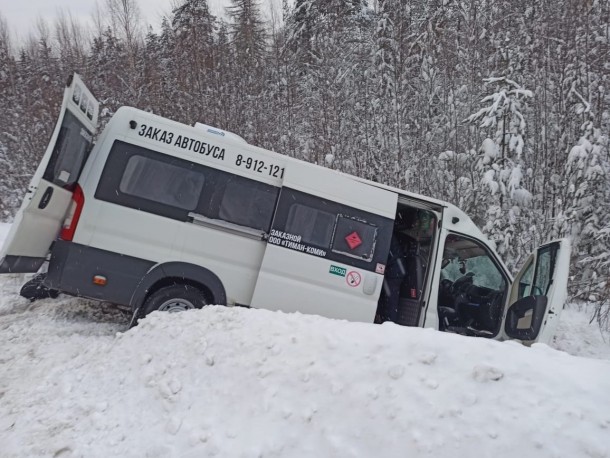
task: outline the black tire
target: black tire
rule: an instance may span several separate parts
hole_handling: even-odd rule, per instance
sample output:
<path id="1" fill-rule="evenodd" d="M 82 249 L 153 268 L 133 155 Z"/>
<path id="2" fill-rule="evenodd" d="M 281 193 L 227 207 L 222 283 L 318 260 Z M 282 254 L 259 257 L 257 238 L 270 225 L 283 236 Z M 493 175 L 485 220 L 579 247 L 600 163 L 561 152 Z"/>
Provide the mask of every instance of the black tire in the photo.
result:
<path id="1" fill-rule="evenodd" d="M 143 317 L 156 310 L 167 311 L 171 313 L 192 309 L 200 309 L 209 303 L 204 293 L 195 287 L 188 285 L 175 284 L 170 286 L 164 287 L 152 293 L 145 301 L 142 307 L 141 313 L 139 315 Z"/>

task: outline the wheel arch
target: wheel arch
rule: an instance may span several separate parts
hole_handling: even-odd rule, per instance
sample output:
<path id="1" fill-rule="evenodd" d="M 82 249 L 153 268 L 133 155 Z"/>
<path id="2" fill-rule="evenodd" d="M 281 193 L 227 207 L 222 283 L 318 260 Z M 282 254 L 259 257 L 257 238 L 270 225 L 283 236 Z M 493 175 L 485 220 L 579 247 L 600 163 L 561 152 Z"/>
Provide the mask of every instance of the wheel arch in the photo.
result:
<path id="1" fill-rule="evenodd" d="M 130 306 L 134 310 L 141 306 L 149 295 L 160 288 L 174 284 L 187 284 L 198 288 L 208 295 L 211 303 L 219 305 L 226 305 L 227 301 L 225 288 L 218 276 L 208 269 L 204 267 L 188 263 L 180 262 L 167 262 L 169 263 L 158 264 L 149 270 L 139 283 L 130 300 Z"/>

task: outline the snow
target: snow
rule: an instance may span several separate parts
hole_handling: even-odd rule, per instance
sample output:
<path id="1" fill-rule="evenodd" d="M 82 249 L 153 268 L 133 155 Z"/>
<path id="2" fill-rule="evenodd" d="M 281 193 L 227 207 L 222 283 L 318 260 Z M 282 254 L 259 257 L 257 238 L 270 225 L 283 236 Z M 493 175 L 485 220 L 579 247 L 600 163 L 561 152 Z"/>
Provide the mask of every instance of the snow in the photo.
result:
<path id="1" fill-rule="evenodd" d="M 610 335 L 602 333 L 596 322 L 591 323 L 591 316 L 593 316 L 593 311 L 592 306 L 580 304 L 571 304 L 563 310 L 560 321 L 553 344 L 553 347 L 571 354 L 593 358 L 610 360 Z"/>
<path id="2" fill-rule="evenodd" d="M 488 138 L 486 138 L 482 143 L 481 150 L 483 154 L 484 158 L 483 160 L 483 164 L 491 164 L 499 155 L 498 147 L 494 141 Z"/>
<path id="3" fill-rule="evenodd" d="M 439 155 L 438 159 L 441 161 L 447 161 L 455 159 L 456 155 L 454 151 L 446 150 L 448 151 L 441 152 Z"/>
<path id="4" fill-rule="evenodd" d="M 485 172 L 481 183 L 488 186 L 492 195 L 498 192 L 499 186 L 498 182 L 495 179 L 495 170 L 491 169 Z"/>
<path id="5" fill-rule="evenodd" d="M 130 331 L 125 330 L 129 315 L 112 306 L 67 297 L 30 303 L 17 295 L 23 276 L 0 276 L 0 441 L 3 457 L 39 456 L 86 457 L 313 456 L 421 456 L 448 457 L 463 456 L 610 457 L 610 366 L 608 347 L 594 325 L 586 325 L 586 310 L 573 309 L 564 314 L 554 346 L 600 359 L 573 356 L 541 344 L 528 348 L 514 342 L 497 342 L 387 324 L 377 325 L 331 320 L 313 316 L 210 306 L 200 311 L 171 314 L 154 313 Z M 0 223 L 0 235 L 8 232 Z"/>

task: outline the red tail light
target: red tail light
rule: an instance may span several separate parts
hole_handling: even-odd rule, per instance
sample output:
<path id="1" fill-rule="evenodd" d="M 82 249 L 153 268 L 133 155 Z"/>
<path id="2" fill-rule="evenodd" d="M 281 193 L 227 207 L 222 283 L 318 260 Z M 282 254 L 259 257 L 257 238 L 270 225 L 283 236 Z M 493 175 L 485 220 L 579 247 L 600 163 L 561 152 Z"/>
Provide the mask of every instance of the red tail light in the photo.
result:
<path id="1" fill-rule="evenodd" d="M 63 225 L 60 235 L 61 240 L 72 241 L 84 204 L 85 200 L 83 192 L 80 186 L 77 184 L 73 193 L 71 206 L 65 219 Z"/>

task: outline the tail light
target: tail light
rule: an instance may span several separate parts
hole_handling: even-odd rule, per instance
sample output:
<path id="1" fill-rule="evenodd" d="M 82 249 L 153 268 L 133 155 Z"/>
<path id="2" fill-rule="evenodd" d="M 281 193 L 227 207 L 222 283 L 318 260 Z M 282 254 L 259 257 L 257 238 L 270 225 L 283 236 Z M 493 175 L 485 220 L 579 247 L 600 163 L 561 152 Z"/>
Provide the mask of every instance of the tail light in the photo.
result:
<path id="1" fill-rule="evenodd" d="M 84 204 L 85 198 L 82 190 L 80 186 L 76 185 L 73 193 L 71 205 L 66 218 L 64 221 L 60 236 L 61 239 L 67 241 L 72 241 Z"/>

